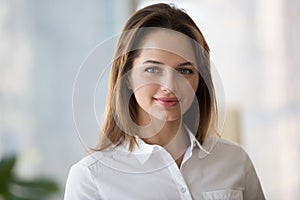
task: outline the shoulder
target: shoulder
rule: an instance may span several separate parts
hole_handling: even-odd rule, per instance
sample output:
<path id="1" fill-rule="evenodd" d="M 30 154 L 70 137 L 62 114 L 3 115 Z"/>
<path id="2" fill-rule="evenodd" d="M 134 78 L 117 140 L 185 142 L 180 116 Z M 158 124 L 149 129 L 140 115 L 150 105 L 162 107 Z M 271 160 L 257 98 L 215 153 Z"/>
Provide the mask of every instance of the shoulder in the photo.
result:
<path id="1" fill-rule="evenodd" d="M 65 188 L 65 200 L 68 199 L 76 200 L 83 199 L 99 199 L 99 189 L 97 186 L 96 182 L 95 182 L 93 173 L 97 172 L 98 168 L 99 170 L 99 165 L 100 161 L 103 156 L 101 152 L 95 152 L 85 157 L 78 162 L 73 165 L 70 170 L 68 176 Z"/>
<path id="2" fill-rule="evenodd" d="M 213 163 L 216 168 L 225 170 L 229 173 L 230 170 L 233 174 L 239 173 L 237 174 L 244 174 L 248 172 L 250 170 L 252 170 L 252 163 L 248 155 L 243 146 L 232 141 L 227 140 L 222 138 L 219 138 L 213 147 L 210 151 L 208 156 L 205 158 L 207 165 L 206 163 L 207 166 L 212 164 Z"/>
<path id="3" fill-rule="evenodd" d="M 233 141 L 228 140 L 223 138 L 220 138 L 216 144 L 215 148 L 220 151 L 226 152 L 230 152 L 240 154 L 240 153 L 245 154 L 246 154 L 245 148 L 241 145 Z"/>
<path id="4" fill-rule="evenodd" d="M 72 166 L 70 170 L 72 172 L 78 172 L 82 173 L 83 171 L 87 172 L 88 171 L 93 171 L 97 169 L 101 163 L 101 159 L 102 160 L 104 156 L 103 152 L 99 151 L 95 152 L 94 152 L 86 156 Z"/>
<path id="5" fill-rule="evenodd" d="M 235 142 L 222 138 L 220 138 L 211 151 L 211 154 L 215 156 L 212 157 L 217 157 L 217 158 L 222 160 L 222 159 L 234 161 L 245 164 L 251 162 L 248 154 L 243 146 Z"/>
<path id="6" fill-rule="evenodd" d="M 218 145 L 223 148 L 228 148 L 238 150 L 243 149 L 241 145 L 233 141 L 222 138 L 221 137 L 218 141 L 217 145 Z"/>

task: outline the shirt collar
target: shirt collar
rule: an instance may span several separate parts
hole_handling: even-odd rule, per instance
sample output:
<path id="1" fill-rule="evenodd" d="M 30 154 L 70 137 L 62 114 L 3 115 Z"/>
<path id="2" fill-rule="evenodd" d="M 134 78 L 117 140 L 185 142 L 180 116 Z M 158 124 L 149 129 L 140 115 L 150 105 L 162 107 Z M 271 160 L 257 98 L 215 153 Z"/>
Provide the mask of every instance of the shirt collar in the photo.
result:
<path id="1" fill-rule="evenodd" d="M 205 147 L 201 145 L 199 141 L 197 140 L 195 136 L 187 126 L 185 124 L 185 128 L 188 134 L 190 141 L 190 145 L 187 149 L 186 153 L 187 157 L 189 154 L 191 157 L 192 153 L 192 152 L 195 147 L 199 148 L 199 152 L 198 155 L 199 159 L 203 159 L 204 158 L 211 153 L 205 148 Z"/>
<path id="2" fill-rule="evenodd" d="M 205 141 L 203 145 L 202 146 L 198 140 L 197 140 L 195 136 L 191 131 L 185 124 L 184 126 L 185 128 L 189 138 L 190 143 L 187 149 L 185 154 L 188 158 L 187 159 L 192 155 L 194 147 L 195 148 L 199 148 L 198 156 L 200 160 L 201 159 L 202 159 L 209 155 L 214 145 L 213 146 L 209 145 L 211 144 L 210 139 Z M 131 153 L 138 159 L 141 164 L 144 164 L 150 157 L 154 151 L 158 151 L 163 149 L 164 148 L 159 145 L 151 145 L 144 142 L 140 137 L 136 136 L 135 137 L 137 144 Z M 128 151 L 128 144 L 124 145 L 122 145 L 123 147 L 123 151 L 126 150 Z"/>
<path id="3" fill-rule="evenodd" d="M 198 147 L 199 149 L 198 155 L 199 159 L 203 159 L 207 156 L 210 155 L 214 148 L 218 142 L 220 138 L 220 136 L 217 131 L 216 131 L 213 129 L 210 130 L 208 134 L 204 140 L 202 144 L 197 140 L 195 136 L 189 129 L 185 124 L 186 129 L 190 139 L 191 143 L 194 147 Z M 190 148 L 190 149 L 194 149 L 189 147 L 187 150 Z"/>

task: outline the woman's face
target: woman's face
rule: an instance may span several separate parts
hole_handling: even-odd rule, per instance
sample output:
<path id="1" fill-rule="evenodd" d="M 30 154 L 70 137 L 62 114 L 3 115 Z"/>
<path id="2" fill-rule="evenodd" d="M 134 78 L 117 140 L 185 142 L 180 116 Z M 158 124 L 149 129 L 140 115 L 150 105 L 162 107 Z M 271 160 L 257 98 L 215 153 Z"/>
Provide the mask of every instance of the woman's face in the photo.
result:
<path id="1" fill-rule="evenodd" d="M 182 115 L 190 106 L 195 96 L 195 92 L 198 86 L 199 80 L 199 74 L 194 63 L 196 63 L 190 43 L 177 35 L 164 32 L 156 32 L 149 35 L 146 39 L 141 48 L 139 56 L 134 60 L 132 69 L 129 76 L 129 84 L 138 103 L 138 122 L 142 125 L 148 124 L 150 119 L 150 115 L 161 120 L 170 121 L 180 120 Z M 184 55 L 180 56 L 176 53 L 179 47 L 180 49 L 179 53 L 182 52 L 188 53 L 188 56 Z M 170 47 L 169 42 L 178 43 Z"/>

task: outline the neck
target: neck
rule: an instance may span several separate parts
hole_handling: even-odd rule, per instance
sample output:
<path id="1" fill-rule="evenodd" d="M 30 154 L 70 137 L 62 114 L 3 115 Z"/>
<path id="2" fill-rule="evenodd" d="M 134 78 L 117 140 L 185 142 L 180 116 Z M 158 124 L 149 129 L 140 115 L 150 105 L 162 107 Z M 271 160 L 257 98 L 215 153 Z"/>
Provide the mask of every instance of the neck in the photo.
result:
<path id="1" fill-rule="evenodd" d="M 142 133 L 141 136 L 144 141 L 149 144 L 154 144 L 159 145 L 165 148 L 171 155 L 177 163 L 180 166 L 182 159 L 184 153 L 189 145 L 189 141 L 188 136 L 182 124 L 180 119 L 175 121 L 168 121 L 164 123 L 157 119 L 153 119 L 152 117 L 151 122 L 151 123 L 146 126 L 142 127 L 140 131 Z"/>
<path id="2" fill-rule="evenodd" d="M 175 136 L 180 134 L 183 130 L 182 126 L 181 121 L 180 119 L 173 121 L 163 121 L 158 119 L 154 117 L 151 117 L 151 119 L 141 119 L 139 123 L 140 127 L 140 136 L 146 143 L 159 145 L 164 147 L 172 141 L 175 137 Z"/>

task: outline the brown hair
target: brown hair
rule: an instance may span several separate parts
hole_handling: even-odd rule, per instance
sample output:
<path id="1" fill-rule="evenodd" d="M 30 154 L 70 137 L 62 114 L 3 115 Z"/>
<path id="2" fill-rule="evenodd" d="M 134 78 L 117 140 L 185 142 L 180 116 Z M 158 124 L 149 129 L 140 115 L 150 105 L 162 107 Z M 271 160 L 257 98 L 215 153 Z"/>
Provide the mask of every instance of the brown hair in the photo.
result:
<path id="1" fill-rule="evenodd" d="M 125 141 L 129 142 L 129 149 L 132 150 L 136 144 L 135 136 L 135 132 L 130 123 L 136 120 L 137 110 L 137 103 L 134 96 L 126 86 L 126 79 L 127 73 L 132 67 L 134 59 L 139 56 L 139 51 L 134 49 L 138 46 L 146 34 L 142 31 L 137 31 L 147 27 L 163 28 L 179 32 L 194 40 L 193 46 L 194 50 L 200 77 L 199 85 L 196 91 L 196 99 L 192 105 L 183 116 L 183 121 L 195 135 L 198 141 L 202 144 L 207 135 L 209 128 L 214 126 L 217 118 L 217 108 L 215 94 L 211 74 L 210 67 L 209 48 L 201 32 L 194 22 L 184 11 L 177 8 L 173 5 L 159 3 L 140 9 L 129 18 L 124 27 L 118 41 L 111 70 L 105 116 L 100 141 L 96 150 L 101 150 L 113 144 L 117 145 Z M 193 105 L 198 105 L 199 112 L 195 112 Z M 126 102 L 129 102 L 129 108 L 127 107 Z M 126 109 L 130 112 L 126 114 Z"/>

